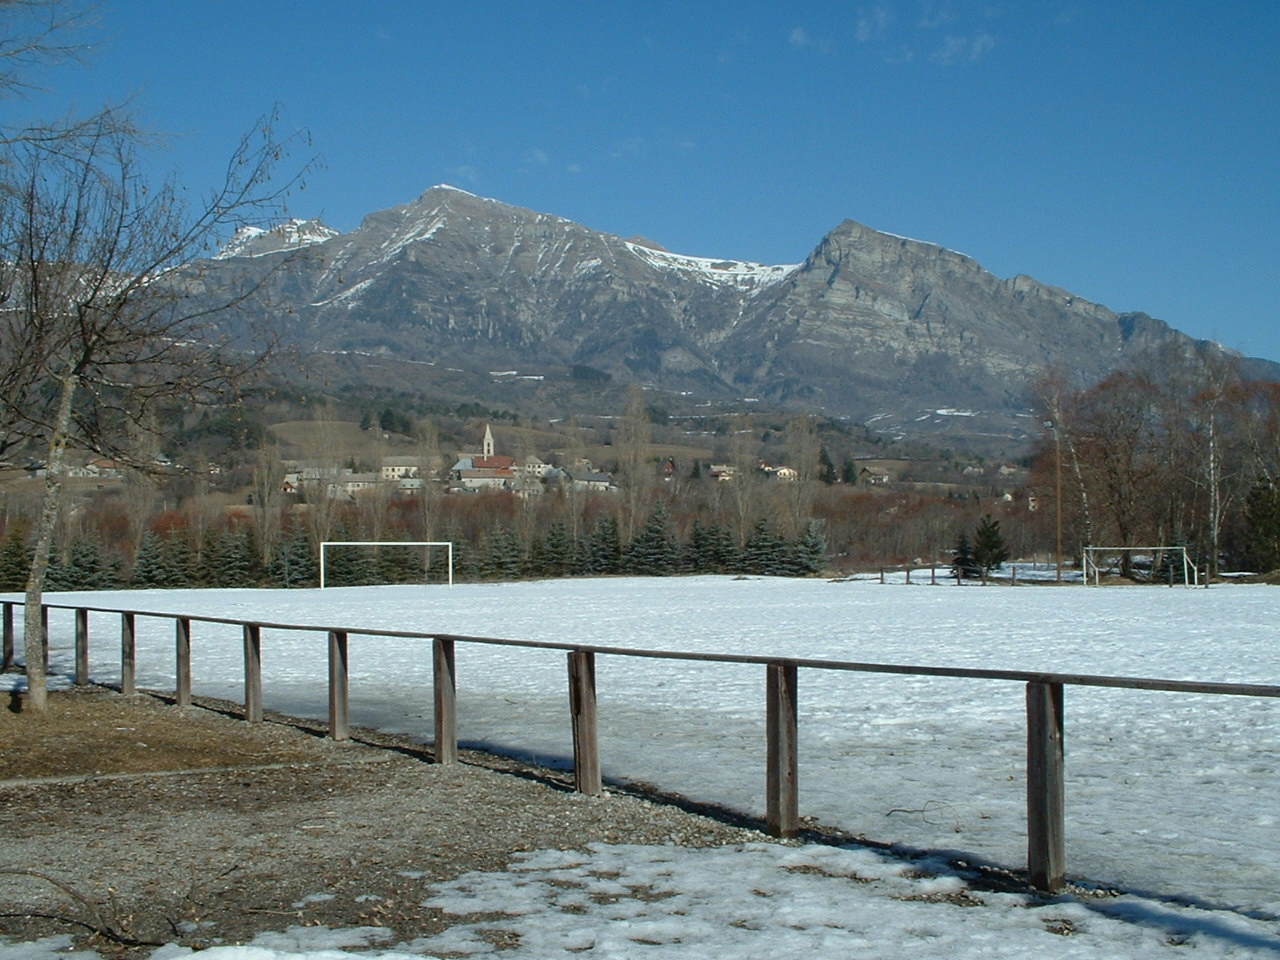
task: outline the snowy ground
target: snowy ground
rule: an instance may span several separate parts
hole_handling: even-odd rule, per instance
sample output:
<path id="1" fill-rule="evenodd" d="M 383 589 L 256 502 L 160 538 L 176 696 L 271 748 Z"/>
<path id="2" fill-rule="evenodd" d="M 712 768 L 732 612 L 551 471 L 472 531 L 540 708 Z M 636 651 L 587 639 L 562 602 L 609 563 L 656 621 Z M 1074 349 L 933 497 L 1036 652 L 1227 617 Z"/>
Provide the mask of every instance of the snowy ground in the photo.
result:
<path id="1" fill-rule="evenodd" d="M 603 847 L 581 855 L 535 854 L 511 874 L 464 878 L 438 890 L 438 900 L 462 911 L 506 910 L 523 946 L 513 957 L 553 956 L 590 946 L 607 956 L 782 956 L 817 949 L 830 956 L 865 950 L 876 957 L 1013 955 L 1036 949 L 1054 956 L 1137 957 L 1191 945 L 1207 956 L 1280 955 L 1280 834 L 1274 796 L 1280 784 L 1280 704 L 1275 700 L 1072 687 L 1066 691 L 1068 875 L 1089 885 L 1115 885 L 1127 895 L 1027 907 L 1022 896 L 964 893 L 954 876 L 917 877 L 915 866 L 864 850 L 771 847 L 718 852 Z M 720 578 L 618 579 L 312 591 L 124 592 L 62 597 L 96 606 L 344 627 L 372 627 L 680 650 L 1262 683 L 1280 679 L 1279 591 L 1267 586 L 1218 586 L 1211 589 L 931 586 L 917 584 Z M 799 678 L 801 814 L 904 848 L 1017 868 L 1025 865 L 1024 703 L 1021 683 L 802 671 Z M 764 812 L 764 668 L 602 656 L 597 662 L 602 760 L 606 777 L 637 780 L 755 814 Z M 458 645 L 460 740 L 554 764 L 568 764 L 571 753 L 564 652 Z M 421 640 L 351 638 L 352 722 L 432 738 L 430 647 Z M 327 710 L 325 634 L 266 630 L 262 641 L 267 708 L 321 717 Z M 197 693 L 242 700 L 240 636 L 237 628 L 195 623 L 192 668 Z M 143 687 L 173 688 L 173 621 L 139 619 L 138 683 Z M 92 620 L 91 674 L 107 684 L 119 681 L 117 620 L 97 613 Z M 437 942 L 378 946 L 416 952 L 476 952 L 488 944 L 469 926 Z M 70 611 L 52 613 L 53 669 L 68 672 L 72 663 Z M 336 944 L 293 935 L 259 945 L 262 951 L 311 951 Z"/>

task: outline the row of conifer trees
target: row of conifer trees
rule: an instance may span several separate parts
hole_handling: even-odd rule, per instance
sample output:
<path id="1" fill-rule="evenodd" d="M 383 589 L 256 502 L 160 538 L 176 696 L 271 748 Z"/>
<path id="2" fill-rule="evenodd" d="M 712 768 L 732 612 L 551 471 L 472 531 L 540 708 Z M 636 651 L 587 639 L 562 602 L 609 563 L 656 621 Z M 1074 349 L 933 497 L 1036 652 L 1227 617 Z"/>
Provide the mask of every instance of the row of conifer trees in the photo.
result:
<path id="1" fill-rule="evenodd" d="M 683 539 L 676 535 L 665 506 L 658 506 L 631 541 L 624 543 L 615 517 L 604 513 L 584 535 L 574 536 L 566 523 L 557 520 L 529 541 L 507 526 L 496 525 L 473 542 L 454 542 L 454 580 L 509 580 L 523 578 L 607 575 L 665 575 L 705 573 L 805 576 L 822 571 L 826 545 L 816 522 L 797 537 L 784 537 L 762 519 L 743 544 L 723 525 L 694 522 Z M 82 536 L 52 558 L 46 586 L 48 590 L 99 590 L 116 588 L 245 587 L 300 587 L 317 585 L 319 578 L 318 548 L 301 525 L 285 532 L 265 562 L 253 525 L 240 523 L 197 543 L 185 530 L 175 529 L 163 536 L 149 530 L 141 536 L 131 565 L 96 536 Z M 332 585 L 442 581 L 447 575 L 440 551 L 428 556 L 422 548 L 389 545 L 377 547 L 330 547 L 326 552 L 326 583 Z M 31 552 L 22 531 L 14 527 L 0 546 L 0 591 L 23 590 L 30 563 Z M 330 537 L 334 540 L 354 539 L 338 528 Z"/>

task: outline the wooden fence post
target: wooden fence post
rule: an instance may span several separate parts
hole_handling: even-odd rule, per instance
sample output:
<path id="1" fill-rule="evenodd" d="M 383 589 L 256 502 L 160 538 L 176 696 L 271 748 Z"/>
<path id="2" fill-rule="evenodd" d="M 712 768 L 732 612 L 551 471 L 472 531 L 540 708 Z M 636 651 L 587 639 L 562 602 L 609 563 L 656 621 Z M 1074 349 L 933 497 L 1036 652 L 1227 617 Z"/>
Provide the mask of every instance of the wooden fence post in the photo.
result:
<path id="1" fill-rule="evenodd" d="M 335 740 L 347 740 L 350 734 L 349 708 L 348 635 L 346 631 L 329 631 L 328 638 L 329 691 L 329 727 L 330 737 Z"/>
<path id="2" fill-rule="evenodd" d="M 766 788 L 767 826 L 770 835 L 782 838 L 795 836 L 799 829 L 798 799 L 797 708 L 797 669 L 796 664 L 778 661 L 767 664 L 766 691 L 767 764 Z"/>
<path id="3" fill-rule="evenodd" d="M 134 612 L 121 612 L 121 695 L 126 696 L 132 696 L 136 694 L 136 624 Z"/>
<path id="4" fill-rule="evenodd" d="M 14 602 L 3 602 L 3 661 L 0 669 L 7 670 L 15 663 L 15 633 Z"/>
<path id="5" fill-rule="evenodd" d="M 75 613 L 75 669 L 74 684 L 79 685 L 87 685 L 89 681 L 89 611 L 84 608 L 76 608 Z"/>
<path id="6" fill-rule="evenodd" d="M 457 745 L 456 680 L 455 645 L 454 640 L 437 638 L 433 642 L 434 752 L 434 761 L 440 764 L 454 764 L 458 759 Z"/>
<path id="7" fill-rule="evenodd" d="M 245 623 L 243 627 L 245 679 L 245 721 L 252 723 L 262 722 L 263 717 L 261 662 L 261 625 L 252 623 Z"/>
<path id="8" fill-rule="evenodd" d="M 1065 884 L 1064 760 L 1063 684 L 1033 681 L 1028 683 L 1026 690 L 1028 727 L 1027 796 L 1028 873 L 1031 884 L 1038 890 L 1056 894 Z"/>
<path id="9" fill-rule="evenodd" d="M 41 626 L 41 641 L 43 662 L 46 675 L 49 673 L 49 653 L 50 641 L 49 618 L 49 610 L 48 606 L 42 604 L 40 612 Z"/>
<path id="10" fill-rule="evenodd" d="M 575 789 L 581 793 L 594 796 L 603 792 L 599 759 L 594 652 L 577 650 L 568 652 L 569 682 L 573 740 Z"/>
<path id="11" fill-rule="evenodd" d="M 175 702 L 180 707 L 190 706 L 192 697 L 191 656 L 191 619 L 178 616 L 175 620 L 176 628 L 176 691 Z"/>

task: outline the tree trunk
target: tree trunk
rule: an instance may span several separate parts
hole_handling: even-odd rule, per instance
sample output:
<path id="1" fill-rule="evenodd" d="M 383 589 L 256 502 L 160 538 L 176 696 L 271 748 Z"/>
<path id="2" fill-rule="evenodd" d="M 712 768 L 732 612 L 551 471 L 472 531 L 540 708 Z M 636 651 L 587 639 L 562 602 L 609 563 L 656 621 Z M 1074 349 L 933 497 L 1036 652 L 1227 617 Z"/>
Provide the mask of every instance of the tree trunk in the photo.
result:
<path id="1" fill-rule="evenodd" d="M 24 644 L 27 693 L 24 708 L 40 714 L 47 709 L 47 683 L 45 661 L 44 619 L 42 613 L 43 590 L 59 514 L 62 484 L 66 468 L 66 449 L 69 439 L 73 399 L 78 385 L 78 376 L 72 373 L 62 377 L 59 404 L 49 444 L 42 506 L 37 528 L 33 556 L 25 591 L 24 628 Z"/>

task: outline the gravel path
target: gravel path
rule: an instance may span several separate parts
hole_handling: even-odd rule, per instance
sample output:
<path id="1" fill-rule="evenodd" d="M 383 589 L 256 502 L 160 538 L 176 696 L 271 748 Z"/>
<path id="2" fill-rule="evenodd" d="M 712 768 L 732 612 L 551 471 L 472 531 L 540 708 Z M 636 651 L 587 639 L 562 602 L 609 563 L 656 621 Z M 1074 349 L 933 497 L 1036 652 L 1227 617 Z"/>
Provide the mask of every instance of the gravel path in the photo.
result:
<path id="1" fill-rule="evenodd" d="M 150 695 L 126 699 L 110 691 L 92 688 L 53 695 L 49 716 L 38 719 L 11 707 L 0 719 L 0 935 L 19 940 L 72 931 L 100 950 L 148 951 L 151 943 L 178 942 L 194 947 L 246 941 L 258 932 L 302 925 L 389 927 L 394 940 L 408 940 L 472 918 L 448 916 L 420 906 L 431 884 L 473 870 L 503 870 L 517 851 L 613 842 L 707 846 L 766 839 L 756 830 L 632 792 L 611 791 L 598 798 L 574 794 L 563 776 L 490 755 L 463 750 L 458 765 L 435 766 L 420 743 L 361 731 L 352 741 L 334 743 L 304 721 L 244 724 L 225 703 L 180 709 Z"/>

